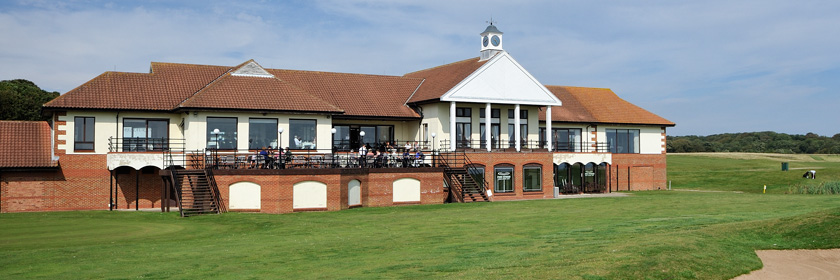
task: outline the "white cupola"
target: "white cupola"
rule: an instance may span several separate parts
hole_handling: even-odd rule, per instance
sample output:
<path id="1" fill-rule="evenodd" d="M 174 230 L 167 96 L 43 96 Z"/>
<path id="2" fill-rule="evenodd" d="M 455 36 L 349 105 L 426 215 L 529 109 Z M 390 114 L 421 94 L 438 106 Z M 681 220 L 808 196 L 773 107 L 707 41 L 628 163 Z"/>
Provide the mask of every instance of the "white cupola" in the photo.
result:
<path id="1" fill-rule="evenodd" d="M 486 60 L 492 57 L 499 52 L 503 51 L 502 44 L 502 38 L 503 32 L 500 31 L 494 26 L 492 21 L 490 21 L 490 25 L 480 34 L 481 38 L 481 50 L 480 61 Z"/>

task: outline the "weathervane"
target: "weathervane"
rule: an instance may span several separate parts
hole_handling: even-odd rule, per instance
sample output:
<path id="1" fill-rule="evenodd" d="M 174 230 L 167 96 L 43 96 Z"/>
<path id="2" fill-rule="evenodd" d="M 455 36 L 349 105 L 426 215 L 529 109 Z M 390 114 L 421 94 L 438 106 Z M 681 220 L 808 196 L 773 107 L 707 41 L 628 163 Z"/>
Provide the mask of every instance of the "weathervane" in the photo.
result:
<path id="1" fill-rule="evenodd" d="M 492 17 L 492 15 L 489 21 L 486 21 L 486 23 L 490 23 L 488 24 L 493 25 L 495 23 L 497 23 L 497 21 L 494 21 Z"/>

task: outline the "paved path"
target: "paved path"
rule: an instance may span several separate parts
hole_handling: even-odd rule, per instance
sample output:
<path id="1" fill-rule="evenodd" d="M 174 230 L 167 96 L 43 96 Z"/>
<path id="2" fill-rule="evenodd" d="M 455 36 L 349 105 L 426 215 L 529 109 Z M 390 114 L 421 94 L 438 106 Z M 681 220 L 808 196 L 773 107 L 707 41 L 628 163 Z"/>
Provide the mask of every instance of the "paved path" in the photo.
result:
<path id="1" fill-rule="evenodd" d="M 831 249 L 829 250 L 761 250 L 755 251 L 765 266 L 762 269 L 734 278 L 734 280 L 772 279 L 801 279 L 840 280 L 840 249 Z"/>

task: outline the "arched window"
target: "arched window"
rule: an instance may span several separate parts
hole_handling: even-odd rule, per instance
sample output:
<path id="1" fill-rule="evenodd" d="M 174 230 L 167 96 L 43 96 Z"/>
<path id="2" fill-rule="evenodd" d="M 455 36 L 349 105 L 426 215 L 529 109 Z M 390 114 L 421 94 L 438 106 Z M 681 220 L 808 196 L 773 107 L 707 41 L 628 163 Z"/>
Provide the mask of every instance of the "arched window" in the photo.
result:
<path id="1" fill-rule="evenodd" d="M 532 191 L 542 191 L 542 183 L 541 170 L 542 166 L 539 164 L 528 164 L 523 167 L 523 191 L 527 192 Z"/>
<path id="2" fill-rule="evenodd" d="M 602 163 L 597 166 L 597 179 L 598 191 L 603 193 L 606 189 L 607 183 L 607 163 Z"/>
<path id="3" fill-rule="evenodd" d="M 558 165 L 555 164 L 554 177 L 554 187 L 558 187 L 562 190 L 564 187 L 570 183 L 569 178 L 570 180 L 569 173 L 570 165 L 567 163 L 562 163 Z"/>
<path id="4" fill-rule="evenodd" d="M 596 164 L 591 162 L 584 166 L 583 176 L 583 180 L 584 192 L 596 192 L 596 183 L 595 178 L 596 180 L 595 168 Z"/>
<path id="5" fill-rule="evenodd" d="M 572 165 L 571 164 L 570 173 L 571 185 L 580 188 L 583 186 L 582 182 L 583 164 L 581 163 L 576 163 Z"/>

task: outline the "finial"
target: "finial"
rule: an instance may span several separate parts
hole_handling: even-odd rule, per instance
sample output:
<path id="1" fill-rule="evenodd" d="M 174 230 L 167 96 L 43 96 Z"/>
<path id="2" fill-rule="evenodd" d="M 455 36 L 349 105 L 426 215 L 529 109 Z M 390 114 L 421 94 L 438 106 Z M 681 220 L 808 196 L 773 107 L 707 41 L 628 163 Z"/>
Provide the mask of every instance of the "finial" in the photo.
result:
<path id="1" fill-rule="evenodd" d="M 495 25 L 493 24 L 498 22 L 496 20 L 495 22 L 492 18 L 492 15 L 490 19 L 490 20 L 485 22 L 489 23 L 489 25 Z"/>

